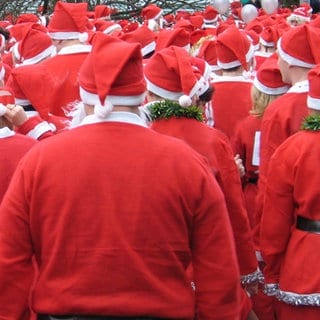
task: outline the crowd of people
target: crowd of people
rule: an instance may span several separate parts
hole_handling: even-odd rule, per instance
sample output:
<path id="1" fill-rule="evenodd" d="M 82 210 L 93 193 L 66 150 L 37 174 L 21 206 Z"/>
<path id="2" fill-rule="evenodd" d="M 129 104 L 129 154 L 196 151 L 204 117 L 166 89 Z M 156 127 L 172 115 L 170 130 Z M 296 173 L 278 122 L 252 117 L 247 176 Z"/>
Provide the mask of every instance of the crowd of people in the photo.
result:
<path id="1" fill-rule="evenodd" d="M 178 320 L 315 320 L 320 318 L 320 274 L 316 271 L 319 260 L 317 246 L 320 236 L 320 176 L 316 169 L 320 156 L 320 16 L 306 2 L 294 8 L 269 7 L 266 2 L 227 2 L 226 10 L 209 5 L 199 12 L 182 11 L 165 15 L 163 9 L 154 4 L 148 4 L 134 20 L 112 20 L 113 9 L 102 3 L 89 12 L 86 3 L 57 2 L 52 14 L 47 18 L 33 14 L 22 14 L 14 21 L 0 20 L 0 275 L 0 319 L 15 320 L 93 319 Z M 249 18 L 244 14 L 249 5 L 254 14 Z"/>

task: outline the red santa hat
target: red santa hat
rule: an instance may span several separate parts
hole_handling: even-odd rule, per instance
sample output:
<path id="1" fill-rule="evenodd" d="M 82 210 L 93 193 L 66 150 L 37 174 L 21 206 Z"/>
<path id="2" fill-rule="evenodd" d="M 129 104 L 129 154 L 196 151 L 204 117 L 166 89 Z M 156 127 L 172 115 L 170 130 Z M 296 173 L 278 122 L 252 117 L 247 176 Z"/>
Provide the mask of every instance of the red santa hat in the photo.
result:
<path id="1" fill-rule="evenodd" d="M 266 47 L 268 47 L 272 48 L 276 47 L 278 41 L 280 36 L 279 31 L 279 30 L 276 25 L 272 25 L 274 26 L 266 26 L 262 31 L 260 34 L 260 43 Z"/>
<path id="2" fill-rule="evenodd" d="M 36 23 L 40 24 L 41 22 L 38 16 L 34 14 L 28 13 L 24 13 L 20 15 L 19 15 L 16 21 L 16 24 L 23 23 Z"/>
<path id="3" fill-rule="evenodd" d="M 303 4 L 299 7 L 294 9 L 291 15 L 287 18 L 290 23 L 291 20 L 295 20 L 295 19 L 301 22 L 305 22 L 310 21 L 312 12 L 312 8 L 307 4 Z"/>
<path id="4" fill-rule="evenodd" d="M 55 40 L 64 40 L 77 39 L 83 42 L 87 40 L 86 34 L 88 22 L 87 13 L 87 3 L 70 3 L 58 1 L 55 6 L 53 14 L 48 25 L 48 29 L 50 37 Z"/>
<path id="5" fill-rule="evenodd" d="M 319 110 L 320 110 L 320 65 L 317 65 L 317 66 L 311 69 L 308 74 L 309 90 L 307 100 L 307 105 L 310 109 Z"/>
<path id="6" fill-rule="evenodd" d="M 146 21 L 146 20 L 150 20 L 152 19 L 154 20 L 158 18 L 162 15 L 163 11 L 161 8 L 154 4 L 150 4 L 142 9 L 141 14 L 142 18 Z"/>
<path id="7" fill-rule="evenodd" d="M 96 31 L 100 31 L 106 34 L 119 35 L 122 30 L 122 29 L 121 25 L 117 23 L 112 21 L 108 21 L 100 19 L 99 19 L 95 21 L 94 20 L 93 24 L 96 30 Z"/>
<path id="8" fill-rule="evenodd" d="M 277 48 L 280 57 L 289 64 L 293 66 L 298 66 L 306 68 L 313 68 L 316 64 L 320 62 L 320 36 L 319 29 L 306 24 L 291 29 L 287 32 L 283 33 L 278 42 Z"/>
<path id="9" fill-rule="evenodd" d="M 156 43 L 156 47 L 155 51 L 158 51 L 173 45 L 176 46 L 184 48 L 187 50 L 191 49 L 190 48 L 190 33 L 185 30 L 186 29 L 180 28 L 176 28 L 178 29 L 170 29 L 172 30 L 164 29 L 162 30 L 158 33 Z"/>
<path id="10" fill-rule="evenodd" d="M 1 88 L 0 89 L 0 117 L 4 115 L 6 115 L 5 114 L 7 110 L 6 105 L 9 104 L 14 104 L 15 102 L 14 96 L 13 95 L 9 88 L 3 87 Z"/>
<path id="11" fill-rule="evenodd" d="M 277 54 L 275 53 L 272 55 L 263 62 L 257 71 L 256 75 L 253 81 L 254 86 L 259 90 L 264 93 L 270 95 L 278 95 L 287 92 L 290 87 L 289 84 L 283 82 L 279 67 L 277 62 L 278 58 Z"/>
<path id="12" fill-rule="evenodd" d="M 6 40 L 4 35 L 2 34 L 0 34 L 0 51 L 3 51 L 6 47 Z"/>
<path id="13" fill-rule="evenodd" d="M 172 46 L 155 53 L 149 60 L 144 69 L 148 90 L 162 98 L 171 100 L 178 101 L 181 106 L 186 107 L 190 106 L 192 102 L 192 97 L 202 95 L 209 87 L 209 83 L 202 76 L 200 71 L 192 65 L 192 60 L 189 54 L 181 47 Z"/>
<path id="14" fill-rule="evenodd" d="M 260 46 L 259 40 L 260 40 L 259 34 L 258 34 L 253 30 L 245 30 L 244 32 L 246 33 L 253 46 L 255 51 L 258 50 L 259 50 Z"/>
<path id="15" fill-rule="evenodd" d="M 108 5 L 101 4 L 103 5 L 96 5 L 94 9 L 94 15 L 95 19 L 106 19 L 110 18 L 111 12 L 112 14 L 112 9 L 107 6 Z"/>
<path id="16" fill-rule="evenodd" d="M 156 43 L 156 34 L 152 31 L 145 25 L 144 25 L 133 31 L 125 33 L 120 37 L 121 39 L 130 43 L 137 43 L 141 44 L 141 52 L 143 57 L 155 51 Z"/>
<path id="17" fill-rule="evenodd" d="M 212 71 L 222 70 L 221 69 L 217 63 L 216 41 L 215 39 L 211 39 L 204 42 L 201 46 L 199 52 L 197 56 L 203 59 L 209 64 Z"/>
<path id="18" fill-rule="evenodd" d="M 236 67 L 241 66 L 246 70 L 248 70 L 248 62 L 252 59 L 254 54 L 254 50 L 253 46 L 247 36 L 237 28 L 233 26 L 231 26 L 217 36 L 217 42 L 217 47 L 216 45 L 218 62 L 216 63 L 223 69 L 228 69 Z"/>
<path id="19" fill-rule="evenodd" d="M 49 57 L 55 54 L 56 50 L 53 44 L 51 39 L 47 33 L 45 28 L 38 24 L 32 24 L 27 27 L 24 34 L 22 39 L 13 46 L 12 51 L 15 58 L 18 64 L 26 65 L 35 64 L 39 62 L 45 58 Z"/>
<path id="20" fill-rule="evenodd" d="M 219 16 L 219 13 L 213 6 L 209 5 L 207 6 L 206 7 L 203 15 L 204 19 L 204 23 L 207 24 L 211 24 L 217 21 Z"/>
<path id="21" fill-rule="evenodd" d="M 102 33 L 97 33 L 93 42 L 92 50 L 87 57 L 81 67 L 79 73 L 80 95 L 84 103 L 95 105 L 95 113 L 99 118 L 104 118 L 112 111 L 113 105 L 136 106 L 140 104 L 144 101 L 146 87 L 143 73 L 142 60 L 140 45 L 136 43 L 130 43 Z"/>

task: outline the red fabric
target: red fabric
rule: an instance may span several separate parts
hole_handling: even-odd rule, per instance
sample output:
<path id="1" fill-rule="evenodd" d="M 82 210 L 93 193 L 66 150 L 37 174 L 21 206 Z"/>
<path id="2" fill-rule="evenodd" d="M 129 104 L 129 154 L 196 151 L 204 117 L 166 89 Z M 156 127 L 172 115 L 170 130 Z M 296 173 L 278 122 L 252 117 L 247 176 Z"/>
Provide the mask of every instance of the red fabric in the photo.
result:
<path id="1" fill-rule="evenodd" d="M 86 57 L 88 53 L 75 53 L 73 54 L 59 54 L 51 58 L 44 61 L 40 64 L 32 67 L 36 68 L 32 71 L 40 76 L 35 76 L 32 83 L 34 90 L 28 92 L 28 97 L 34 106 L 35 105 L 34 100 L 39 101 L 42 96 L 42 104 L 46 105 L 49 112 L 56 116 L 65 117 L 65 113 L 64 109 L 68 109 L 69 104 L 80 100 L 78 77 L 79 68 Z M 39 90 L 35 90 L 36 87 Z"/>
<path id="2" fill-rule="evenodd" d="M 240 301 L 239 283 L 240 278 L 229 220 L 223 196 L 207 165 L 199 155 L 179 140 L 170 138 L 143 127 L 117 122 L 81 126 L 43 141 L 33 148 L 15 174 L 10 188 L 0 208 L 0 292 L 0 317 L 14 319 L 28 319 L 27 306 L 29 288 L 32 282 L 32 256 L 34 252 L 39 268 L 39 276 L 35 285 L 32 300 L 32 309 L 39 313 L 60 314 L 86 314 L 124 316 L 148 316 L 152 317 L 193 319 L 195 306 L 199 319 L 234 320 L 239 315 Z M 197 289 L 193 292 L 186 274 L 187 267 L 191 262 L 194 269 L 194 276 Z"/>
<path id="3" fill-rule="evenodd" d="M 300 129 L 303 119 L 308 113 L 308 109 L 306 104 L 307 92 L 288 92 L 271 103 L 265 111 L 264 114 L 261 126 L 260 164 L 259 169 L 259 177 L 257 201 L 257 215 L 255 221 L 254 239 L 257 249 L 259 249 L 259 226 L 262 212 L 263 198 L 265 190 L 266 178 L 269 162 L 272 155 L 278 146 L 285 140 Z"/>
<path id="4" fill-rule="evenodd" d="M 215 79 L 212 83 L 215 89 L 212 102 L 214 113 L 214 126 L 218 129 L 222 130 L 230 139 L 238 122 L 239 121 L 248 115 L 252 105 L 251 100 L 251 92 L 252 80 L 246 80 L 242 77 L 226 77 L 222 76 Z"/>
<path id="5" fill-rule="evenodd" d="M 290 137 L 276 150 L 271 159 L 267 179 L 261 224 L 261 251 L 266 265 L 264 272 L 266 283 L 279 283 L 280 290 L 301 294 L 314 294 L 319 292 L 320 280 L 320 271 L 309 266 L 316 266 L 320 260 L 320 253 L 318 249 L 320 242 L 319 235 L 302 231 L 295 228 L 296 219 L 298 215 L 313 220 L 320 220 L 320 212 L 319 184 L 320 174 L 314 167 L 320 156 L 319 131 L 302 131 Z"/>
<path id="6" fill-rule="evenodd" d="M 244 201 L 241 189 L 241 184 L 239 174 L 233 158 L 232 150 L 225 136 L 217 130 L 209 127 L 197 120 L 184 118 L 172 118 L 168 120 L 159 120 L 152 123 L 151 128 L 156 131 L 161 133 L 179 138 L 185 141 L 193 148 L 208 159 L 212 171 L 216 176 L 225 197 L 235 239 L 237 255 L 241 274 L 246 275 L 254 272 L 257 268 L 257 262 L 255 256 L 247 213 L 244 206 Z"/>
<path id="7" fill-rule="evenodd" d="M 19 134 L 14 135 L 9 137 L 0 138 L 0 161 L 1 165 L 0 186 L 0 202 L 1 202 L 10 182 L 12 176 L 16 168 L 19 161 L 31 147 L 33 147 L 37 141 L 29 137 L 24 136 Z"/>
<path id="8" fill-rule="evenodd" d="M 256 197 L 258 190 L 257 183 L 251 183 L 249 179 L 258 180 L 258 166 L 252 164 L 254 143 L 255 137 L 256 132 L 260 131 L 261 122 L 261 118 L 249 115 L 238 123 L 234 134 L 231 138 L 231 143 L 234 153 L 234 155 L 239 154 L 240 158 L 243 160 L 243 164 L 245 168 L 245 175 L 242 180 L 243 180 L 242 186 L 245 198 L 246 203 L 246 207 L 251 227 L 255 226 L 254 225 L 254 220 L 256 208 Z"/>

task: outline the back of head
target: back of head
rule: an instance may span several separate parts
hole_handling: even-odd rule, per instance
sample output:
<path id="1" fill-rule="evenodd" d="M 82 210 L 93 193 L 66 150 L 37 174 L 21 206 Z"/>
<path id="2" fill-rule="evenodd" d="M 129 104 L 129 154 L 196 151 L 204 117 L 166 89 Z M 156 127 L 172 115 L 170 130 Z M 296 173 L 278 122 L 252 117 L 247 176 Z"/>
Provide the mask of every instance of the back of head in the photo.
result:
<path id="1" fill-rule="evenodd" d="M 216 48 L 217 52 L 218 66 L 224 69 L 229 69 L 241 66 L 246 70 L 250 69 L 249 68 L 249 62 L 253 57 L 254 53 L 254 49 L 250 41 L 246 35 L 234 26 L 231 26 L 218 35 L 217 40 Z"/>
<path id="2" fill-rule="evenodd" d="M 305 68 L 313 68 L 316 64 L 320 62 L 320 53 L 319 49 L 320 45 L 320 29 L 306 24 L 291 29 L 283 34 L 279 39 L 277 47 L 280 58 L 282 59 L 290 65 Z"/>
<path id="3" fill-rule="evenodd" d="M 51 38 L 55 40 L 80 40 L 83 36 L 87 29 L 88 22 L 87 13 L 87 3 L 70 3 L 58 1 L 55 6 L 53 14 L 48 25 L 48 31 Z"/>
<path id="4" fill-rule="evenodd" d="M 186 51 L 183 48 L 172 46 L 155 53 L 150 59 L 144 68 L 148 91 L 164 99 L 168 100 L 179 101 L 179 105 L 186 107 L 191 105 L 193 96 L 199 96 L 205 92 L 209 87 L 208 81 L 204 79 L 199 68 L 194 66 L 192 63 L 192 59 Z"/>
<path id="5" fill-rule="evenodd" d="M 95 112 L 98 117 L 103 118 L 107 116 L 112 110 L 114 105 L 121 106 L 139 106 L 144 100 L 146 87 L 143 72 L 141 49 L 140 45 L 136 43 L 130 43 L 102 33 L 97 33 L 93 42 L 92 51 L 88 55 L 81 67 L 79 75 L 80 93 L 83 102 L 95 106 Z"/>

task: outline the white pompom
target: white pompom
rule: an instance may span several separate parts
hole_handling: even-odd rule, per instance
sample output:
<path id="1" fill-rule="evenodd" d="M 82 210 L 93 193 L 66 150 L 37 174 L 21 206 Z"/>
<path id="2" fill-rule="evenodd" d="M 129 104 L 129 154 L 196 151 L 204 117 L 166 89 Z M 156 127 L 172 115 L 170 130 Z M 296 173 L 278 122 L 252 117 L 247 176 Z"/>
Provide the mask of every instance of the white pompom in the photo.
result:
<path id="1" fill-rule="evenodd" d="M 82 43 L 86 43 L 87 42 L 89 37 L 88 34 L 89 33 L 84 32 L 82 33 L 80 33 L 78 39 L 79 37 L 79 41 Z"/>
<path id="2" fill-rule="evenodd" d="M 107 117 L 111 112 L 113 108 L 113 105 L 109 102 L 105 102 L 105 104 L 103 106 L 99 104 L 96 104 L 94 107 L 94 113 L 98 118 L 103 119 L 107 118 Z"/>
<path id="3" fill-rule="evenodd" d="M 7 109 L 6 106 L 1 103 L 0 104 L 0 116 L 3 116 L 6 112 Z"/>
<path id="4" fill-rule="evenodd" d="M 191 96 L 183 95 L 179 98 L 179 105 L 182 107 L 187 107 L 191 106 L 192 102 L 191 98 L 189 97 Z"/>

